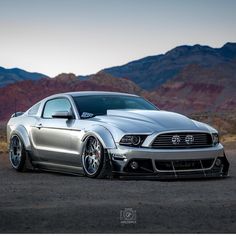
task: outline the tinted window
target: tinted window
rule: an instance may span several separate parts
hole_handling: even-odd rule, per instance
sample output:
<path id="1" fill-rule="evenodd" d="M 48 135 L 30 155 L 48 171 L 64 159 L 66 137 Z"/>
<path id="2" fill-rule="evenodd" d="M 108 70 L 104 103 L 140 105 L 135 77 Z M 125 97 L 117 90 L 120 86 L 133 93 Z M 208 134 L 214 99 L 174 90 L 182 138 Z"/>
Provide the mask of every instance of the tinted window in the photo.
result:
<path id="1" fill-rule="evenodd" d="M 51 100 L 50 100 L 46 102 L 43 113 L 43 118 L 52 118 L 52 114 L 56 112 L 63 111 L 68 111 L 68 112 L 72 110 L 71 104 L 70 103 L 68 99 L 64 98 L 59 98 Z"/>
<path id="2" fill-rule="evenodd" d="M 40 106 L 40 103 L 39 103 L 35 105 L 31 108 L 30 109 L 28 112 L 28 115 L 33 116 L 37 114 Z"/>
<path id="3" fill-rule="evenodd" d="M 157 110 L 157 108 L 152 104 L 144 99 L 140 97 L 131 96 L 109 95 L 90 95 L 86 96 L 80 96 L 74 97 L 75 102 L 81 117 L 83 113 L 91 113 L 94 115 L 105 115 L 107 112 L 107 110 L 114 109 L 131 109 L 152 110 Z"/>

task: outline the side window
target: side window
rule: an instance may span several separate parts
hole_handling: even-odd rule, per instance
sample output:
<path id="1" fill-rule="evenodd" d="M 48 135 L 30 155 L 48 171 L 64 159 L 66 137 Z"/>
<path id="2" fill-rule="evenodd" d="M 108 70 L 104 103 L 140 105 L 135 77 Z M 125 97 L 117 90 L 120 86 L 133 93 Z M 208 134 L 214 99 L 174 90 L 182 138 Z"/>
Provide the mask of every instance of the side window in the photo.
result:
<path id="1" fill-rule="evenodd" d="M 40 106 L 42 104 L 39 103 L 35 105 L 31 108 L 30 109 L 28 112 L 28 114 L 29 116 L 33 116 L 37 114 Z"/>
<path id="2" fill-rule="evenodd" d="M 72 110 L 72 109 L 71 105 L 68 99 L 64 98 L 55 98 L 57 99 L 53 99 L 46 102 L 43 113 L 43 118 L 52 118 L 52 114 L 55 112 L 64 111 L 68 111 L 68 112 Z"/>

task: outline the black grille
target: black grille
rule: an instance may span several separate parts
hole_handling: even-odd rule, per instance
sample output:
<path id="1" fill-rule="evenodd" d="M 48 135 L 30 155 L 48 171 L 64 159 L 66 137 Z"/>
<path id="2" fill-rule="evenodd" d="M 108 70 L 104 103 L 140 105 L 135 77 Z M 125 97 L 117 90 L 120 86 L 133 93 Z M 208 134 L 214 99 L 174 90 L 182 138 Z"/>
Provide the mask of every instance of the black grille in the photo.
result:
<path id="1" fill-rule="evenodd" d="M 184 132 L 186 133 L 167 133 L 158 135 L 153 142 L 151 146 L 153 148 L 160 148 L 162 149 L 167 148 L 171 148 L 175 149 L 180 148 L 196 148 L 211 147 L 212 145 L 212 138 L 210 134 L 208 133 Z"/>

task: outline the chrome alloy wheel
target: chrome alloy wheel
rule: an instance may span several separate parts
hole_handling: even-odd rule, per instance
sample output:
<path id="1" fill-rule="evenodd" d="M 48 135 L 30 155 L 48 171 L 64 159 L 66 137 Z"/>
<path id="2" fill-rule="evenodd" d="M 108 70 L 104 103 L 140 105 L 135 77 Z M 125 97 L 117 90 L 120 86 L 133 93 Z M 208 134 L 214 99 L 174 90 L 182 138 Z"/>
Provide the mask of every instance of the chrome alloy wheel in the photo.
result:
<path id="1" fill-rule="evenodd" d="M 84 151 L 82 160 L 83 162 L 84 169 L 88 175 L 94 175 L 98 172 L 100 165 L 102 161 L 102 147 L 100 142 L 94 137 L 89 137 L 86 143 L 86 146 Z"/>
<path id="2" fill-rule="evenodd" d="M 22 152 L 23 148 L 22 143 L 18 136 L 14 135 L 11 139 L 10 144 L 9 156 L 11 164 L 12 164 L 13 168 L 18 169 L 21 163 L 22 156 Z"/>

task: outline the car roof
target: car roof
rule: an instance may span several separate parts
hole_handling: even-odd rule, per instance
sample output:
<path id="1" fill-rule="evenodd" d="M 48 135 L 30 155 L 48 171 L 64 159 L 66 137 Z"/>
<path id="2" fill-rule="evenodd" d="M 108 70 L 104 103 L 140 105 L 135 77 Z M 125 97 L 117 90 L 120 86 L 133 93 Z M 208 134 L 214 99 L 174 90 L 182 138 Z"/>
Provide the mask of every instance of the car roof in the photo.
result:
<path id="1" fill-rule="evenodd" d="M 51 99 L 57 98 L 61 96 L 67 96 L 74 97 L 83 96 L 98 95 L 102 95 L 100 96 L 107 95 L 112 95 L 119 96 L 124 95 L 122 96 L 127 96 L 140 97 L 137 95 L 125 93 L 115 92 L 99 91 L 82 91 L 80 92 L 70 92 L 54 94 L 43 99 L 39 102 L 44 102 Z"/>
<path id="2" fill-rule="evenodd" d="M 73 97 L 80 96 L 95 95 L 120 95 L 133 96 L 137 96 L 137 95 L 125 93 L 118 92 L 114 92 L 100 91 L 83 91 L 79 92 L 72 92 L 62 93 L 65 95 L 69 95 Z"/>

